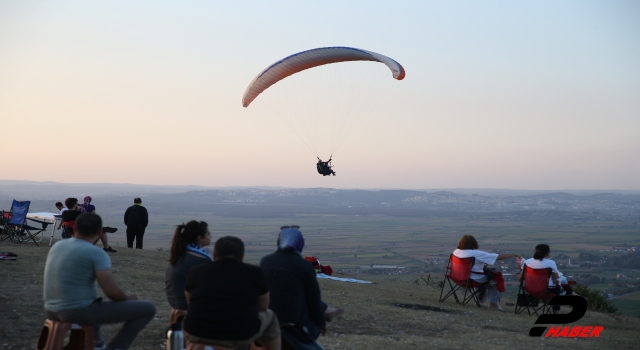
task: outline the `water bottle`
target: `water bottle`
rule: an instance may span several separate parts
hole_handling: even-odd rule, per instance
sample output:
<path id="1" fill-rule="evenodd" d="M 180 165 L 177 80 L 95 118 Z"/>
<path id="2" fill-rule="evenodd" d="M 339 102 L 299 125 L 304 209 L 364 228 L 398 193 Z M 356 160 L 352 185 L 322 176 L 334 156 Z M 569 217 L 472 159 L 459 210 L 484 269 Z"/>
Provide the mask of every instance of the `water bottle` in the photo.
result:
<path id="1" fill-rule="evenodd" d="M 167 333 L 166 350 L 182 350 L 186 348 L 186 344 L 184 334 L 182 330 L 182 325 L 178 322 L 172 324 Z"/>

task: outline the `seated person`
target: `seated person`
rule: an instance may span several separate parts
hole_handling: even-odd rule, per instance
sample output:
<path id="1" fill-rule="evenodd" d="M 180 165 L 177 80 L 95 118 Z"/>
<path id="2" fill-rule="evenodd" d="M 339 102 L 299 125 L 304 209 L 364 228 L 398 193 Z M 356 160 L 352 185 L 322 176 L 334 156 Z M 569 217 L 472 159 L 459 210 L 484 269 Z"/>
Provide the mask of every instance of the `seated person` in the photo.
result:
<path id="1" fill-rule="evenodd" d="M 282 337 L 295 348 L 306 346 L 310 348 L 323 349 L 315 340 L 322 334 L 326 334 L 326 322 L 332 318 L 342 313 L 343 309 L 327 309 L 327 305 L 322 300 L 314 266 L 305 260 L 301 254 L 304 244 L 304 240 L 298 226 L 283 226 L 279 234 L 277 251 L 262 258 L 260 262 L 260 266 L 264 272 L 271 294 L 271 308 L 276 314 L 282 326 Z M 299 338 L 295 335 L 305 335 Z M 293 343 L 299 344 L 297 347 Z"/>
<path id="2" fill-rule="evenodd" d="M 63 238 L 68 238 L 74 236 L 74 231 L 75 221 L 78 216 L 82 214 L 82 210 L 79 210 L 77 198 L 67 198 L 65 201 L 65 205 L 68 210 L 61 212 L 62 220 L 62 225 L 64 228 L 63 234 Z"/>
<path id="3" fill-rule="evenodd" d="M 213 259 L 201 248 L 210 245 L 211 239 L 211 235 L 206 222 L 192 220 L 186 224 L 178 225 L 175 231 L 170 252 L 170 256 L 169 263 L 165 271 L 165 290 L 169 304 L 175 309 L 187 310 L 188 306 L 185 294 L 185 286 L 188 272 L 194 266 L 213 261 Z"/>
<path id="4" fill-rule="evenodd" d="M 318 160 L 317 165 L 317 169 L 318 173 L 323 175 L 324 176 L 332 175 L 335 176 L 335 171 L 332 170 L 332 165 L 330 164 L 332 160 L 331 157 L 328 161 L 324 162 L 318 157 L 317 156 Z"/>
<path id="5" fill-rule="evenodd" d="M 269 309 L 269 292 L 264 275 L 258 267 L 242 263 L 244 256 L 244 244 L 239 238 L 228 236 L 219 238 L 214 246 L 214 261 L 192 267 L 187 276 L 185 294 L 189 305 L 187 314 L 183 322 L 183 331 L 187 339 L 192 342 L 233 347 L 237 349 L 244 349 L 255 340 L 260 339 L 264 348 L 268 350 L 280 349 L 281 345 L 279 324 L 275 313 Z"/>
<path id="6" fill-rule="evenodd" d="M 108 240 L 107 233 L 113 233 L 117 231 L 117 228 L 103 227 L 103 233 L 100 239 L 103 245 L 105 251 L 110 252 L 117 252 L 108 244 Z M 84 213 L 96 213 L 96 207 L 91 204 L 92 198 L 89 196 L 85 196 L 83 204 L 79 205 L 79 210 Z"/>
<path id="7" fill-rule="evenodd" d="M 456 250 L 454 250 L 453 255 L 459 258 L 464 258 L 475 257 L 475 262 L 472 268 L 471 279 L 479 283 L 485 283 L 480 289 L 479 300 L 482 302 L 486 293 L 489 299 L 490 307 L 502 311 L 504 310 L 499 306 L 500 296 L 496 286 L 488 283 L 489 279 L 484 273 L 484 265 L 491 265 L 495 264 L 496 260 L 503 260 L 515 257 L 520 258 L 520 254 L 511 253 L 496 254 L 478 250 L 479 246 L 473 235 L 465 235 L 460 240 Z"/>
<path id="8" fill-rule="evenodd" d="M 101 330 L 101 324 L 125 323 L 107 345 L 106 349 L 127 349 L 139 333 L 154 317 L 156 310 L 154 304 L 148 301 L 139 301 L 135 294 L 127 295 L 116 285 L 111 270 L 111 262 L 107 253 L 93 245 L 99 238 L 102 233 L 102 220 L 97 214 L 82 214 L 75 219 L 75 237 L 57 242 L 49 251 L 46 262 L 44 274 L 44 294 L 46 317 L 50 319 L 73 323 L 94 325 L 95 329 L 94 335 L 96 348 L 104 348 L 103 336 Z M 96 280 L 106 296 L 112 301 L 103 301 L 97 294 Z"/>
<path id="9" fill-rule="evenodd" d="M 560 279 L 560 273 L 554 260 L 548 259 L 550 255 L 550 247 L 546 244 L 540 244 L 535 247 L 535 251 L 533 257 L 522 262 L 522 266 L 518 266 L 521 270 L 518 276 L 518 280 L 522 281 L 524 265 L 534 269 L 542 269 L 551 268 L 552 273 L 548 283 L 548 291 L 553 294 L 559 295 L 564 291 L 565 295 L 580 296 L 572 290 L 569 284 L 561 284 Z M 559 305 L 551 305 L 555 314 L 559 313 L 560 307 Z"/>
<path id="10" fill-rule="evenodd" d="M 74 231 L 75 219 L 80 215 L 84 213 L 84 208 L 79 206 L 77 198 L 67 198 L 65 201 L 66 209 L 61 214 L 61 224 L 63 228 L 62 238 L 69 238 L 74 236 Z M 105 235 L 105 232 L 113 233 L 117 231 L 117 228 L 103 227 L 102 230 L 102 235 Z M 118 252 L 109 246 L 103 249 L 108 252 Z M 105 240 L 101 236 L 100 240 L 102 240 L 104 245 Z"/>

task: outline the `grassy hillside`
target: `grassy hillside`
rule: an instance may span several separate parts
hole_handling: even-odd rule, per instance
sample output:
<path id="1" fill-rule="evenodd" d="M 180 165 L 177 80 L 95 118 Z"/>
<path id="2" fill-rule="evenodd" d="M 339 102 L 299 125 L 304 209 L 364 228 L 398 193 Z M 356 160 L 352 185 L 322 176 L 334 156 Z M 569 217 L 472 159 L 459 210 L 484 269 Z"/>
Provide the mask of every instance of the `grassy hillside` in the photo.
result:
<path id="1" fill-rule="evenodd" d="M 344 316 L 330 324 L 328 336 L 320 338 L 320 343 L 328 349 L 424 349 L 431 348 L 454 349 L 466 347 L 493 349 L 568 348 L 577 349 L 609 348 L 624 349 L 637 348 L 637 340 L 640 333 L 640 319 L 624 316 L 612 316 L 590 312 L 576 324 L 587 325 L 601 325 L 605 328 L 600 338 L 575 339 L 549 339 L 528 337 L 528 332 L 536 317 L 513 314 L 513 308 L 505 305 L 514 300 L 505 294 L 502 302 L 506 312 L 457 306 L 453 301 L 438 303 L 439 291 L 414 277 L 371 276 L 375 285 L 362 285 L 320 280 L 324 300 L 331 306 L 344 307 L 347 311 Z M 37 247 L 32 244 L 18 245 L 2 241 L 0 250 L 14 252 L 19 255 L 17 261 L 0 261 L 0 310 L 4 310 L 0 322 L 0 349 L 30 349 L 34 347 L 44 318 L 42 288 L 44 265 L 49 248 L 44 245 Z M 118 252 L 111 255 L 116 282 L 128 293 L 136 293 L 140 298 L 153 301 L 159 309 L 156 317 L 134 342 L 134 349 L 162 349 L 163 333 L 167 326 L 170 310 L 164 294 L 164 271 L 168 256 L 166 252 L 152 251 L 137 251 L 121 248 Z M 112 336 L 117 328 L 113 326 L 106 326 L 105 335 Z"/>

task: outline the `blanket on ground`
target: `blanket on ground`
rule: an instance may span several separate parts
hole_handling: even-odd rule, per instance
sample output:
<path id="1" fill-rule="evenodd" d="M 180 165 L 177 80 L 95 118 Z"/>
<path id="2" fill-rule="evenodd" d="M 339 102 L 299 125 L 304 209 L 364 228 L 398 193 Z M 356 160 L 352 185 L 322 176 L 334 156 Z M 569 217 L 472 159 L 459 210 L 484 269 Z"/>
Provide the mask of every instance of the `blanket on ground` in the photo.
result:
<path id="1" fill-rule="evenodd" d="M 374 282 L 349 278 L 341 278 L 327 275 L 322 273 L 317 273 L 317 278 L 327 279 L 345 282 L 355 283 L 366 284 L 374 284 Z"/>

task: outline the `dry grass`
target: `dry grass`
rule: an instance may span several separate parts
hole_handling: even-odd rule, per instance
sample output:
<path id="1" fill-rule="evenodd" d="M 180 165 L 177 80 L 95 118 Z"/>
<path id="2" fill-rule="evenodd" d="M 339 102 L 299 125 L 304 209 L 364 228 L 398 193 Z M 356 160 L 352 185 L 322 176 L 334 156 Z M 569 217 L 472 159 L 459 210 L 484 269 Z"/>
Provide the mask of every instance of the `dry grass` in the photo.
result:
<path id="1" fill-rule="evenodd" d="M 385 276 L 372 278 L 377 285 L 358 285 L 325 280 L 320 281 L 324 299 L 329 305 L 343 307 L 347 310 L 344 316 L 330 324 L 328 335 L 319 340 L 327 349 L 424 349 L 431 348 L 454 349 L 463 348 L 490 349 L 573 348 L 629 349 L 637 347 L 640 334 L 640 320 L 628 317 L 590 313 L 576 324 L 591 325 L 603 325 L 605 329 L 600 338 L 580 339 L 549 339 L 528 337 L 528 332 L 536 317 L 513 314 L 513 307 L 504 307 L 508 311 L 502 312 L 459 306 L 449 300 L 442 304 L 437 302 L 439 291 L 431 287 Z M 42 291 L 44 264 L 48 246 L 20 245 L 2 242 L 0 249 L 20 254 L 17 261 L 0 261 L 0 305 L 3 315 L 0 319 L 0 349 L 33 349 L 44 318 Z M 167 256 L 166 252 L 129 250 L 121 248 L 119 252 L 111 255 L 114 274 L 119 285 L 128 292 L 139 294 L 139 298 L 153 301 L 158 308 L 158 315 L 134 342 L 134 349 L 162 349 L 164 331 L 167 326 L 170 309 L 164 294 L 164 272 Z M 112 335 L 117 327 L 105 327 L 106 336 Z M 412 309 L 395 306 L 398 304 L 419 305 Z M 505 296 L 503 303 L 509 302 Z"/>

